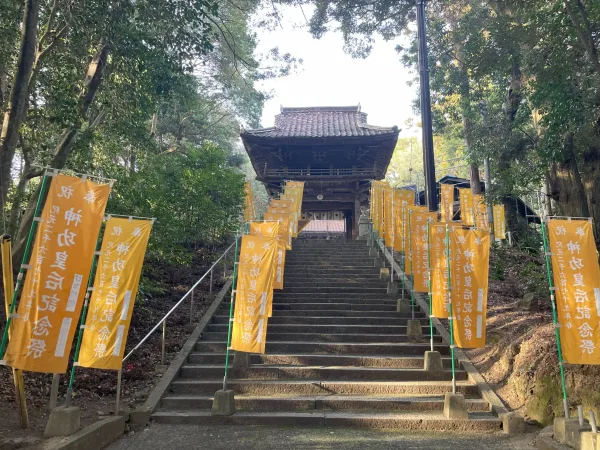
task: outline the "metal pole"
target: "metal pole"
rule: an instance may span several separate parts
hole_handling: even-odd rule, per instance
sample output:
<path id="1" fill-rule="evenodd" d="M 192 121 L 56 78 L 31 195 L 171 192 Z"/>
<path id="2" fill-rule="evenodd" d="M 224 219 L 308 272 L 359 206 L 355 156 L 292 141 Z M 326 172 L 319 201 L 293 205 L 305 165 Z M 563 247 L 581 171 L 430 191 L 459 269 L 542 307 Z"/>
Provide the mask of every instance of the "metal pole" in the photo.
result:
<path id="1" fill-rule="evenodd" d="M 493 211 L 493 207 L 490 201 L 486 199 L 487 207 L 487 212 L 489 228 L 490 238 L 490 242 L 493 243 L 495 242 L 494 228 Z M 491 186 L 490 165 L 489 161 L 489 157 L 484 157 L 484 178 L 486 194 L 490 193 Z"/>
<path id="2" fill-rule="evenodd" d="M 209 290 L 209 298 L 212 299 L 213 287 L 213 270 L 211 269 L 210 273 Z"/>
<path id="3" fill-rule="evenodd" d="M 190 317 L 189 321 L 190 325 L 193 324 L 194 318 L 194 291 L 193 289 L 191 293 L 190 308 Z"/>
<path id="4" fill-rule="evenodd" d="M 433 319 L 432 300 L 432 281 L 431 254 L 430 235 L 430 231 L 431 219 L 428 219 L 427 224 L 427 237 L 428 249 L 427 253 L 428 271 L 428 286 L 429 308 L 429 313 L 430 335 L 430 343 L 431 351 L 434 352 L 433 328 L 433 324 L 432 317 Z"/>
<path id="5" fill-rule="evenodd" d="M 428 56 L 426 37 L 425 10 L 425 0 L 417 0 L 417 11 L 418 41 L 419 68 L 420 76 L 420 100 L 423 141 L 423 154 L 426 202 L 430 211 L 436 211 L 438 202 L 437 198 L 435 168 L 433 136 L 432 127 L 429 79 Z"/>
<path id="6" fill-rule="evenodd" d="M 451 282 L 450 247 L 449 232 L 449 228 L 447 223 L 446 225 L 446 256 L 447 264 L 448 284 L 447 288 L 449 295 L 449 315 L 450 341 L 452 373 L 452 393 L 456 395 L 456 387 L 455 364 L 454 339 L 453 334 L 453 312 L 452 305 Z"/>
<path id="7" fill-rule="evenodd" d="M 237 292 L 236 279 L 237 277 L 238 263 L 237 259 L 238 255 L 238 243 L 241 238 L 239 234 L 236 234 L 235 249 L 233 257 L 233 269 L 231 289 L 230 307 L 228 329 L 228 334 L 226 346 L 226 353 L 224 373 L 223 384 L 223 391 L 227 391 L 227 382 L 229 362 L 229 356 L 234 316 L 234 306 L 235 296 Z"/>
<path id="8" fill-rule="evenodd" d="M 121 393 L 122 373 L 122 369 L 118 369 L 117 380 L 116 394 L 115 409 L 115 416 L 119 414 L 120 402 Z"/>
<path id="9" fill-rule="evenodd" d="M 545 221 L 542 219 L 541 224 L 546 265 L 548 282 L 549 287 L 553 319 L 555 332 L 555 336 L 557 344 L 557 350 L 559 367 L 561 378 L 563 397 L 563 405 L 565 416 L 565 418 L 569 418 L 569 412 L 568 401 L 564 368 L 562 353 L 561 342 L 559 330 L 560 325 L 558 321 L 555 294 L 555 288 L 553 284 L 552 269 L 549 251 L 548 239 L 546 231 Z"/>
<path id="10" fill-rule="evenodd" d="M 162 333 L 161 354 L 161 365 L 165 365 L 166 342 L 166 318 L 162 323 Z"/>
<path id="11" fill-rule="evenodd" d="M 413 211 L 408 211 L 408 237 L 410 268 L 410 273 L 414 272 L 413 271 L 412 244 L 411 221 L 411 212 Z M 414 291 L 414 284 L 411 290 L 411 314 L 413 321 L 415 318 L 415 312 Z M 414 283 L 414 276 L 413 281 Z"/>

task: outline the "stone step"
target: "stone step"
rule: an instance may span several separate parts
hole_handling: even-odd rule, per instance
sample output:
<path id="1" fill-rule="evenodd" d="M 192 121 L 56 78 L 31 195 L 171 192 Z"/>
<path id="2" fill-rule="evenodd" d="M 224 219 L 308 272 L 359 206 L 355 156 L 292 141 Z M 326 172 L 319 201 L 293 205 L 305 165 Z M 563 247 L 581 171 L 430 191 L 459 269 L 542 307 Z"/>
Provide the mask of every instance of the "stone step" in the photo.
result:
<path id="1" fill-rule="evenodd" d="M 320 342 L 368 343 L 374 342 L 377 343 L 401 343 L 410 341 L 410 337 L 405 334 L 369 334 L 365 333 L 349 334 L 342 333 L 338 334 L 326 333 L 321 334 L 317 333 L 295 333 L 287 332 L 279 333 L 271 331 L 267 331 L 267 342 L 311 342 L 315 341 Z M 227 332 L 204 332 L 202 335 L 202 340 L 209 341 L 225 341 L 227 337 Z M 434 334 L 434 342 L 442 343 L 441 336 Z"/>
<path id="2" fill-rule="evenodd" d="M 318 287 L 307 285 L 298 285 L 300 286 L 289 287 L 285 287 L 285 293 L 295 293 L 293 292 L 302 293 L 334 293 L 338 294 L 353 293 L 369 293 L 374 294 L 387 295 L 387 291 L 386 287 L 370 287 L 352 286 L 324 287 Z"/>
<path id="3" fill-rule="evenodd" d="M 312 379 L 339 381 L 391 381 L 395 382 L 406 381 L 447 381 L 452 379 L 451 371 L 438 372 L 428 371 L 422 369 L 408 369 L 388 368 L 329 366 L 331 367 L 313 366 L 260 365 L 251 365 L 244 373 L 243 378 L 251 380 L 314 380 Z M 215 379 L 224 374 L 224 367 L 220 365 L 204 365 L 186 364 L 181 369 L 181 379 Z M 456 379 L 462 381 L 467 379 L 466 372 L 459 370 L 456 373 Z"/>
<path id="4" fill-rule="evenodd" d="M 336 411 L 346 411 L 350 410 L 359 411 L 443 411 L 444 400 L 442 396 L 403 397 L 393 396 L 355 396 L 335 395 L 313 396 L 272 396 L 266 397 L 247 395 L 235 395 L 236 410 L 299 411 L 323 410 Z M 167 409 L 179 411 L 195 409 L 211 409 L 213 396 L 169 395 L 161 400 L 161 409 Z M 488 402 L 477 398 L 466 398 L 465 403 L 469 412 L 488 412 L 490 407 Z"/>
<path id="5" fill-rule="evenodd" d="M 361 274 L 345 275 L 341 274 L 335 275 L 315 273 L 309 275 L 300 273 L 291 272 L 285 275 L 285 282 L 300 282 L 304 281 L 311 282 L 331 282 L 336 283 L 345 282 L 349 280 L 353 282 L 367 283 L 372 282 L 386 282 L 380 278 L 379 274 Z"/>
<path id="6" fill-rule="evenodd" d="M 382 299 L 389 300 L 390 297 L 386 294 L 376 293 L 367 293 L 363 292 L 338 294 L 334 293 L 324 293 L 310 292 L 306 293 L 281 291 L 282 290 L 274 290 L 274 298 L 294 298 L 310 300 L 313 299 L 317 300 L 331 298 L 340 298 L 347 299 L 351 298 L 372 299 Z M 395 299 L 397 297 L 391 297 Z"/>
<path id="7" fill-rule="evenodd" d="M 322 354 L 292 354 L 281 353 L 279 354 L 252 354 L 249 361 L 253 364 L 282 365 L 344 366 L 390 368 L 422 369 L 424 364 L 423 356 L 396 356 L 384 355 L 378 356 Z M 225 353 L 191 353 L 188 359 L 189 364 L 223 364 L 225 360 Z M 451 358 L 445 356 L 442 360 L 444 367 L 447 369 L 451 368 Z M 230 362 L 233 357 L 230 353 Z"/>
<path id="8" fill-rule="evenodd" d="M 315 261 L 311 262 L 301 263 L 291 263 L 286 260 L 286 271 L 291 270 L 295 271 L 302 268 L 310 269 L 315 271 L 328 269 L 342 270 L 346 272 L 359 272 L 363 270 L 367 270 L 373 268 L 377 268 L 374 266 L 374 262 L 363 262 L 361 261 L 354 264 L 342 264 L 344 265 L 336 264 L 321 264 Z"/>
<path id="9" fill-rule="evenodd" d="M 266 352 L 271 353 L 320 353 L 374 355 L 394 355 L 398 356 L 421 355 L 430 348 L 429 342 L 393 343 L 381 342 L 357 343 L 323 342 L 282 341 L 278 342 L 266 342 Z M 225 341 L 208 341 L 200 340 L 195 345 L 195 351 L 200 352 L 217 352 L 224 353 L 226 344 Z M 443 355 L 449 355 L 449 347 L 446 345 L 434 343 L 434 350 L 438 351 Z"/>
<path id="10" fill-rule="evenodd" d="M 373 266 L 364 267 L 359 270 L 355 270 L 341 269 L 333 267 L 327 267 L 315 268 L 311 265 L 306 266 L 297 266 L 290 270 L 286 271 L 286 274 L 303 275 L 301 274 L 330 275 L 350 276 L 359 275 L 374 275 L 379 276 L 380 268 Z"/>
<path id="11" fill-rule="evenodd" d="M 302 302 L 286 303 L 279 301 L 273 303 L 273 311 L 304 310 L 323 310 L 362 311 L 385 311 L 396 312 L 396 304 L 380 303 L 377 299 L 370 302 L 366 301 L 362 303 L 306 303 Z"/>
<path id="12" fill-rule="evenodd" d="M 284 296 L 274 297 L 274 303 L 278 304 L 287 303 L 335 303 L 358 304 L 379 304 L 392 305 L 396 308 L 397 300 L 385 296 L 380 296 L 379 298 L 367 299 L 359 298 L 333 297 L 323 297 L 315 299 L 311 297 L 306 298 L 282 295 Z"/>
<path id="13" fill-rule="evenodd" d="M 404 381 L 400 382 L 386 381 L 334 381 L 312 380 L 242 380 L 230 379 L 228 383 L 228 389 L 232 389 L 236 394 L 263 395 L 327 395 L 331 394 L 352 395 L 443 395 L 453 389 L 450 381 Z M 207 394 L 212 395 L 223 386 L 221 378 L 212 380 L 178 379 L 172 383 L 172 392 L 178 395 L 182 394 L 195 395 Z M 477 395 L 477 386 L 465 381 L 457 381 L 457 392 L 467 395 Z"/>
<path id="14" fill-rule="evenodd" d="M 296 334 L 300 333 L 337 334 L 357 334 L 357 335 L 378 333 L 380 335 L 405 335 L 408 327 L 400 325 L 342 325 L 333 325 L 329 324 L 325 325 L 309 324 L 274 324 L 269 320 L 267 331 L 274 334 L 285 333 L 289 333 Z M 208 324 L 208 332 L 215 332 L 226 333 L 228 330 L 228 323 L 221 324 Z M 427 335 L 430 331 L 428 325 L 422 325 L 422 333 Z M 434 327 L 434 335 L 436 331 Z"/>
<path id="15" fill-rule="evenodd" d="M 390 318 L 387 314 L 382 316 L 364 316 L 360 315 L 355 317 L 339 316 L 294 316 L 288 315 L 286 316 L 275 314 L 268 320 L 268 326 L 275 324 L 296 324 L 341 325 L 365 325 L 388 326 L 393 325 L 406 326 L 411 316 L 406 314 L 401 316 L 395 315 Z M 213 323 L 218 324 L 227 324 L 229 320 L 229 316 L 222 313 L 221 315 L 213 316 Z M 429 324 L 429 320 L 420 313 L 415 315 L 423 327 Z"/>
<path id="16" fill-rule="evenodd" d="M 380 279 L 366 281 L 362 280 L 357 280 L 350 278 L 340 281 L 324 281 L 326 280 L 319 281 L 311 279 L 295 280 L 291 280 L 286 277 L 284 281 L 284 292 L 290 292 L 290 288 L 320 288 L 324 287 L 331 288 L 374 288 L 387 289 L 387 282 Z"/>

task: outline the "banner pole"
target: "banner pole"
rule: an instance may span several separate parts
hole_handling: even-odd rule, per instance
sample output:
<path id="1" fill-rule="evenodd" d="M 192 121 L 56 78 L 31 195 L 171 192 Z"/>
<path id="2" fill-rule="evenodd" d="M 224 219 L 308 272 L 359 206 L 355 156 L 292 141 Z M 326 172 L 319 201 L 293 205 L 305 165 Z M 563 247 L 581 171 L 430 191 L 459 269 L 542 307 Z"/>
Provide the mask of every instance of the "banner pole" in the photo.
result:
<path id="1" fill-rule="evenodd" d="M 449 296 L 449 314 L 450 342 L 451 356 L 452 378 L 452 393 L 456 395 L 456 387 L 455 364 L 454 344 L 453 327 L 453 314 L 452 303 L 451 284 L 450 255 L 450 251 L 449 228 L 446 222 L 446 254 L 447 266 L 448 284 L 447 288 Z"/>
<path id="2" fill-rule="evenodd" d="M 93 285 L 94 281 L 93 277 L 96 267 L 101 239 L 100 234 L 97 239 L 97 240 L 91 267 L 85 295 L 84 302 L 81 314 L 75 352 L 66 395 L 65 406 L 69 407 L 71 404 L 75 374 L 76 367 L 77 367 L 85 323 Z"/>
<path id="3" fill-rule="evenodd" d="M 413 271 L 412 247 L 411 218 L 411 212 L 413 211 L 408 211 L 408 239 L 410 267 L 411 274 Z M 412 319 L 415 320 L 415 313 L 414 284 L 411 290 L 411 311 Z M 414 283 L 414 276 L 413 281 Z"/>
<path id="4" fill-rule="evenodd" d="M 560 325 L 558 321 L 555 294 L 556 289 L 553 284 L 552 271 L 552 267 L 550 257 L 547 232 L 544 219 L 541 221 L 542 227 L 543 242 L 549 289 L 551 302 L 552 312 L 555 334 L 557 345 L 558 363 L 560 372 L 563 397 L 563 405 L 565 416 L 565 418 L 569 418 L 569 412 L 567 392 L 564 367 L 559 329 Z"/>
<path id="5" fill-rule="evenodd" d="M 430 229 L 431 219 L 428 219 L 427 224 L 427 236 L 428 250 L 427 254 L 428 262 L 428 286 L 429 308 L 429 314 L 430 336 L 430 343 L 431 351 L 434 352 L 433 326 L 433 322 L 432 295 L 432 277 L 431 256 L 430 233 Z"/>
<path id="6" fill-rule="evenodd" d="M 8 319 L 10 308 L 10 302 L 13 296 L 13 290 L 14 286 L 13 281 L 12 252 L 11 237 L 7 234 L 0 236 L 1 242 L 2 269 L 5 303 L 5 309 Z M 21 427 L 25 429 L 29 429 L 29 421 L 26 400 L 23 376 L 23 372 L 19 369 L 13 368 L 12 370 L 17 404 L 19 411 Z M 8 335 L 10 340 L 10 330 L 8 330 Z"/>
<path id="7" fill-rule="evenodd" d="M 115 416 L 119 415 L 120 401 L 121 393 L 122 373 L 122 368 L 118 370 L 117 379 L 116 397 L 115 406 Z"/>
<path id="8" fill-rule="evenodd" d="M 402 208 L 401 212 L 402 216 L 402 248 L 403 256 L 402 260 L 403 264 L 403 274 L 401 278 L 402 280 L 402 299 L 404 299 L 405 293 L 405 288 L 406 266 L 406 249 L 405 234 L 405 230 L 406 222 L 407 218 L 405 214 L 405 208 Z"/>
<path id="9" fill-rule="evenodd" d="M 8 331 L 11 325 L 13 315 L 16 308 L 16 301 L 19 295 L 23 282 L 25 267 L 29 258 L 33 238 L 37 229 L 38 220 L 34 220 L 39 217 L 46 188 L 48 174 L 46 172 L 43 177 L 34 213 L 34 219 L 28 235 L 22 260 L 12 298 L 6 324 L 0 345 L 0 358 L 3 358 L 8 341 Z"/>
<path id="10" fill-rule="evenodd" d="M 234 306 L 235 296 L 237 292 L 237 284 L 238 256 L 239 239 L 241 239 L 240 234 L 236 233 L 235 247 L 233 260 L 232 288 L 231 292 L 229 317 L 228 332 L 226 347 L 226 353 L 224 373 L 223 384 L 223 391 L 227 391 L 227 384 L 229 360 L 229 356 L 231 341 L 234 310 Z"/>

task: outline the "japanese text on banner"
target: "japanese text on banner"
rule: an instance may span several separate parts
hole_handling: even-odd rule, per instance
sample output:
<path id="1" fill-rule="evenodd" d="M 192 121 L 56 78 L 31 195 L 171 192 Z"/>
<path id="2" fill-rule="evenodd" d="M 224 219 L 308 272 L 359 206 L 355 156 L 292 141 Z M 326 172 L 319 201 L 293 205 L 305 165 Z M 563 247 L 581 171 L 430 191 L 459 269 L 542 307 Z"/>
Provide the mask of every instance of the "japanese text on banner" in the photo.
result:
<path id="1" fill-rule="evenodd" d="M 273 270 L 273 289 L 283 289 L 283 266 L 285 262 L 285 245 L 281 238 L 281 226 L 279 222 L 276 221 L 272 222 L 254 222 L 250 223 L 249 235 L 258 236 L 268 238 L 276 238 L 278 242 L 277 253 L 273 261 L 274 265 Z M 273 290 L 268 296 L 267 310 L 268 308 L 268 317 L 272 317 Z M 280 251 L 282 251 L 282 255 L 280 255 Z"/>
<path id="2" fill-rule="evenodd" d="M 267 238 L 247 235 L 242 237 L 235 302 L 234 321 L 233 326 L 231 347 L 233 350 L 253 353 L 264 353 L 268 315 L 267 304 L 269 295 L 273 288 L 273 273 L 274 261 L 278 246 L 276 238 Z"/>
<path id="3" fill-rule="evenodd" d="M 473 199 L 475 214 L 475 226 L 480 229 L 490 231 L 489 224 L 487 209 L 484 196 L 482 194 L 473 195 Z"/>
<path id="4" fill-rule="evenodd" d="M 431 280 L 432 284 L 432 315 L 438 318 L 449 318 L 449 312 L 450 293 L 448 289 L 448 268 L 446 254 L 446 224 L 433 224 L 430 228 L 430 243 L 431 247 L 430 252 L 431 258 L 432 276 Z"/>
<path id="5" fill-rule="evenodd" d="M 88 310 L 79 358 L 79 366 L 101 369 L 114 370 L 121 369 L 128 333 L 147 245 L 152 225 L 152 220 L 143 220 L 111 217 L 106 224 L 100 256 L 94 282 L 94 288 Z"/>
<path id="6" fill-rule="evenodd" d="M 411 272 L 413 276 L 413 289 L 417 292 L 428 292 L 428 247 L 427 222 L 433 223 L 437 217 L 437 212 L 433 212 L 411 211 L 409 221 L 411 229 L 411 245 L 410 249 L 411 257 Z"/>
<path id="7" fill-rule="evenodd" d="M 506 239 L 506 229 L 505 208 L 503 204 L 494 204 L 493 207 L 493 218 L 494 234 L 496 239 Z"/>
<path id="8" fill-rule="evenodd" d="M 454 338 L 457 346 L 461 348 L 480 348 L 485 346 L 486 334 L 486 320 L 490 242 L 490 236 L 487 230 L 452 228 L 448 231 L 450 236 L 451 281 L 452 293 L 451 291 L 452 310 L 454 318 Z"/>
<path id="9" fill-rule="evenodd" d="M 267 221 L 278 221 L 280 225 L 279 232 L 280 240 L 284 242 L 287 250 L 292 250 L 293 219 L 291 216 L 291 214 L 282 214 L 268 212 L 264 214 L 264 219 Z"/>
<path id="10" fill-rule="evenodd" d="M 459 199 L 461 214 L 461 220 L 463 225 L 470 226 L 475 226 L 475 220 L 473 196 L 472 192 L 470 188 L 459 188 Z"/>
<path id="11" fill-rule="evenodd" d="M 557 309 L 560 326 L 560 334 L 563 359 L 570 364 L 600 364 L 600 351 L 597 347 L 600 340 L 599 318 L 600 310 L 600 272 L 591 221 L 567 220 L 550 220 L 548 226 L 553 274 L 556 291 Z"/>
<path id="12" fill-rule="evenodd" d="M 414 206 L 415 192 L 410 190 L 394 190 L 394 222 L 395 228 L 394 251 L 404 251 L 403 244 L 403 230 L 407 223 L 408 206 Z"/>
<path id="13" fill-rule="evenodd" d="M 96 184 L 90 180 L 58 174 L 51 183 L 36 235 L 30 260 L 31 269 L 27 272 L 18 309 L 18 318 L 13 321 L 12 336 L 5 355 L 6 362 L 13 367 L 33 372 L 62 373 L 66 371 L 71 347 L 86 290 L 97 239 L 111 187 L 107 184 Z"/>
<path id="14" fill-rule="evenodd" d="M 440 204 L 441 221 L 444 222 L 453 221 L 454 197 L 454 184 L 440 184 L 441 188 L 441 206 Z"/>
<path id="15" fill-rule="evenodd" d="M 405 224 L 403 228 L 403 237 L 405 249 L 404 251 L 405 255 L 404 262 L 404 270 L 407 275 L 411 275 L 413 266 L 412 262 L 415 255 L 411 251 L 412 247 L 411 238 L 411 221 L 412 213 L 416 212 L 420 212 L 424 213 L 428 212 L 428 208 L 425 206 L 408 206 L 406 212 L 406 219 Z"/>
<path id="16" fill-rule="evenodd" d="M 392 247 L 395 238 L 394 231 L 394 227 L 393 204 L 394 196 L 393 189 L 387 185 L 384 190 L 384 215 L 383 219 L 384 237 L 384 242 L 386 247 Z"/>

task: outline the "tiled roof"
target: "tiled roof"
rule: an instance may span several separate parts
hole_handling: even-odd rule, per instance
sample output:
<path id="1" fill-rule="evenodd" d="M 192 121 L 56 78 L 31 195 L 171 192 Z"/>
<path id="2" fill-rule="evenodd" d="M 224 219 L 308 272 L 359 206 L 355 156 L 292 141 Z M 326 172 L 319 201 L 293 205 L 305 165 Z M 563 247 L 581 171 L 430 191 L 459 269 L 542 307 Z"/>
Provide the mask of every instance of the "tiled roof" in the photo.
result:
<path id="1" fill-rule="evenodd" d="M 302 107 L 298 108 L 282 107 L 280 114 L 275 117 L 275 127 L 243 131 L 242 136 L 250 136 L 270 138 L 283 138 L 296 137 L 300 138 L 341 137 L 356 137 L 386 135 L 399 132 L 397 127 L 380 127 L 367 124 L 367 114 L 360 111 L 360 106 L 330 107 Z"/>

